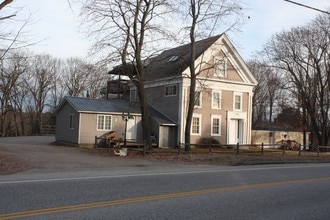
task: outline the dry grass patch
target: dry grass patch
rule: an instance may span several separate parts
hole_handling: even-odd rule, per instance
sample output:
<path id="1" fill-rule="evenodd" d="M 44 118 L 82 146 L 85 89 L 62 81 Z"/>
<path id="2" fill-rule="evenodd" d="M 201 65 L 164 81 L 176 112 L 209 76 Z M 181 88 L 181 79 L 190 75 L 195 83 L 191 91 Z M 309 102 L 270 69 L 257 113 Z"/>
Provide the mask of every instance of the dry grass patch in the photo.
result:
<path id="1" fill-rule="evenodd" d="M 11 174 L 19 172 L 28 170 L 32 168 L 33 166 L 30 164 L 24 162 L 24 161 L 8 156 L 9 155 L 0 154 L 0 175 L 4 175 Z"/>

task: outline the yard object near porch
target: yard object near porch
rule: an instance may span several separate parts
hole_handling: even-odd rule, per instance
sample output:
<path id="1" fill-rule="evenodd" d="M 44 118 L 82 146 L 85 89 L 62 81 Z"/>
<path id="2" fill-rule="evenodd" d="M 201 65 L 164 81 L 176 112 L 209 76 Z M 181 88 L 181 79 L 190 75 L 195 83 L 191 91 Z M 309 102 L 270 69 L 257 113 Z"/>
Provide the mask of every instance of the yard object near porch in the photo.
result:
<path id="1" fill-rule="evenodd" d="M 115 131 L 111 131 L 109 132 L 108 132 L 104 134 L 99 137 L 95 136 L 95 141 L 94 148 L 96 148 L 99 143 L 98 144 L 98 140 L 101 140 L 101 144 L 104 144 L 106 148 L 107 147 L 111 147 L 110 146 L 112 142 L 115 138 L 117 134 L 117 132 Z"/>
<path id="2" fill-rule="evenodd" d="M 121 148 L 117 150 L 115 148 L 114 153 L 114 155 L 119 156 L 126 156 L 127 154 L 127 148 Z"/>
<path id="3" fill-rule="evenodd" d="M 109 141 L 115 138 L 117 133 L 116 131 L 112 131 L 108 132 L 105 136 L 105 138 L 109 140 Z"/>

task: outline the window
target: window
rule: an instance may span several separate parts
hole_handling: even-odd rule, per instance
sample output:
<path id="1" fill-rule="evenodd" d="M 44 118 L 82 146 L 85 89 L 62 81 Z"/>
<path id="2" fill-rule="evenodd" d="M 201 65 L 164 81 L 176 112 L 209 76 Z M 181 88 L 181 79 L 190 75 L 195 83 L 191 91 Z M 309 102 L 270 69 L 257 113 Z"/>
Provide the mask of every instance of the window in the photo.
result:
<path id="1" fill-rule="evenodd" d="M 214 91 L 212 94 L 212 108 L 215 109 L 221 109 L 221 92 L 217 91 Z"/>
<path id="2" fill-rule="evenodd" d="M 170 57 L 168 61 L 169 62 L 173 62 L 177 61 L 179 57 L 175 55 L 174 55 Z"/>
<path id="3" fill-rule="evenodd" d="M 70 129 L 74 129 L 74 114 L 70 114 L 69 117 L 69 127 Z"/>
<path id="4" fill-rule="evenodd" d="M 109 115 L 98 115 L 97 118 L 97 130 L 111 130 L 111 116 Z"/>
<path id="5" fill-rule="evenodd" d="M 242 94 L 234 94 L 234 110 L 242 110 Z"/>
<path id="6" fill-rule="evenodd" d="M 212 136 L 220 136 L 221 134 L 221 116 L 212 116 L 211 118 L 212 122 L 211 133 Z"/>
<path id="7" fill-rule="evenodd" d="M 177 89 L 176 85 L 172 85 L 168 86 L 165 86 L 165 97 L 172 96 L 176 96 L 177 94 Z"/>
<path id="8" fill-rule="evenodd" d="M 191 134 L 200 135 L 201 129 L 201 116 L 199 115 L 194 115 L 192 119 L 192 121 Z"/>
<path id="9" fill-rule="evenodd" d="M 137 92 L 137 90 L 131 90 L 130 93 L 130 101 L 133 102 L 138 102 L 139 100 Z"/>
<path id="10" fill-rule="evenodd" d="M 225 77 L 226 75 L 226 61 L 223 59 L 215 59 L 215 75 L 218 77 Z"/>
<path id="11" fill-rule="evenodd" d="M 196 91 L 195 94 L 195 107 L 201 107 L 202 105 L 202 95 L 200 91 Z"/>

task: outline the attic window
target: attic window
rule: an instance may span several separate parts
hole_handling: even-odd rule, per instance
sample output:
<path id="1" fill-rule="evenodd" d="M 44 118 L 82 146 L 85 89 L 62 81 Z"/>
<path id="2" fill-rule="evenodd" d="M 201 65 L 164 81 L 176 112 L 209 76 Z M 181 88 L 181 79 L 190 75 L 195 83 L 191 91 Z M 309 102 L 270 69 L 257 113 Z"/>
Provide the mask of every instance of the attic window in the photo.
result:
<path id="1" fill-rule="evenodd" d="M 226 64 L 226 60 L 222 59 L 216 59 L 215 57 L 215 72 L 216 76 L 221 78 L 222 77 L 226 77 L 226 70 L 227 66 Z"/>
<path id="2" fill-rule="evenodd" d="M 170 57 L 168 61 L 169 62 L 173 62 L 177 61 L 179 57 L 175 55 L 174 55 Z"/>

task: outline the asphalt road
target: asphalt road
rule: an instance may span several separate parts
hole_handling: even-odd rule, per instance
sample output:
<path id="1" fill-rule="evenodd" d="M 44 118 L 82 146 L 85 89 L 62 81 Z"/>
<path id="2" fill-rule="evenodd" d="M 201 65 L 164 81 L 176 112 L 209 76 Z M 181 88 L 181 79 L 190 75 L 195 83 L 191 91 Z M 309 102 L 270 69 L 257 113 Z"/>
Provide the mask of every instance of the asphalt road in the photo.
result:
<path id="1" fill-rule="evenodd" d="M 17 174 L 14 179 L 10 176 L 0 177 L 0 219 L 160 219 L 300 219 L 329 219 L 330 213 L 330 164 L 306 164 L 294 165 L 283 165 L 244 166 L 240 167 L 202 166 L 171 168 L 162 167 L 146 170 L 123 169 L 123 172 L 113 172 L 113 170 L 88 170 L 77 172 L 66 172 L 62 177 L 59 173 L 55 175 L 51 172 L 39 176 L 35 173 L 27 174 Z"/>
<path id="2" fill-rule="evenodd" d="M 330 213 L 330 164 L 318 164 L 243 166 L 232 167 L 167 163 L 143 160 L 131 160 L 97 157 L 81 149 L 50 145 L 55 137 L 22 137 L 18 138 L 0 138 L 0 152 L 9 156 L 17 158 L 33 165 L 31 170 L 8 175 L 0 175 L 0 220 L 9 219 L 139 219 L 298 219 L 329 219 Z"/>

